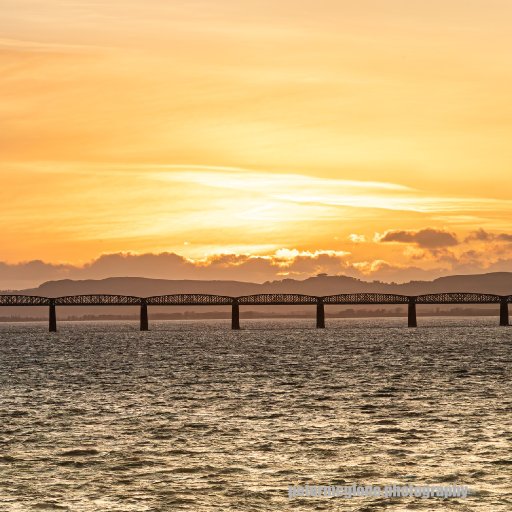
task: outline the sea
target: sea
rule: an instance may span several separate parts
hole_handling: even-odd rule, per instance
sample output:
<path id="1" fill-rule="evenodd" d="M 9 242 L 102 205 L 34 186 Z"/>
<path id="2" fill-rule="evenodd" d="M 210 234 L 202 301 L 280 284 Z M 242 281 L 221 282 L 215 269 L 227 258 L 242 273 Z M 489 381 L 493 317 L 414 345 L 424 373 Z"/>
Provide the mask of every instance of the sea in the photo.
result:
<path id="1" fill-rule="evenodd" d="M 48 334 L 44 323 L 0 323 L 0 511 L 152 512 L 169 511 L 219 512 L 290 511 L 465 511 L 512 512 L 512 327 L 499 327 L 497 317 L 419 317 L 419 328 L 406 328 L 404 318 L 327 319 L 327 329 L 315 329 L 314 319 L 242 320 L 242 330 L 232 331 L 227 320 L 152 322 L 150 332 L 140 332 L 135 322 L 59 322 L 59 333 Z M 292 486 L 378 487 L 394 486 L 467 486 L 468 496 L 396 496 L 290 495 Z"/>

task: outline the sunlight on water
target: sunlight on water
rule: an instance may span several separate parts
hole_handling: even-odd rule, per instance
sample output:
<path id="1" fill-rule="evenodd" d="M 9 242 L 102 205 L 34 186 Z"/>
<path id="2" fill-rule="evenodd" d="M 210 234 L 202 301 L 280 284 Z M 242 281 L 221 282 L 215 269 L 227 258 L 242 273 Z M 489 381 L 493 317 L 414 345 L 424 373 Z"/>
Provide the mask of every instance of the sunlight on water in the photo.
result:
<path id="1" fill-rule="evenodd" d="M 48 510 L 93 511 L 187 511 L 324 510 L 356 511 L 443 510 L 506 512 L 512 510 L 511 478 L 512 395 L 511 391 L 512 329 L 496 327 L 496 318 L 420 318 L 421 328 L 405 329 L 404 319 L 328 320 L 328 329 L 314 330 L 314 320 L 242 320 L 242 331 L 230 331 L 229 321 L 153 322 L 151 332 L 139 333 L 135 323 L 61 323 L 57 335 L 46 334 L 44 324 L 0 324 L 0 497 L 2 511 Z M 467 484 L 474 494 L 467 499 L 373 498 L 288 498 L 288 484 L 327 484 Z"/>

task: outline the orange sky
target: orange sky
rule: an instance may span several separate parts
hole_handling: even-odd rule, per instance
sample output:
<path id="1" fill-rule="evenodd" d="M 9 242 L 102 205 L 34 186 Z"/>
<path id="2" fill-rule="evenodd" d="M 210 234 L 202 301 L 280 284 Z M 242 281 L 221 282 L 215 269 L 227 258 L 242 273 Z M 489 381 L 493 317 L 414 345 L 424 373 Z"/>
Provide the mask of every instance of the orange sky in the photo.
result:
<path id="1" fill-rule="evenodd" d="M 512 65 L 512 3 L 508 0 L 279 0 L 172 0 L 132 0 L 101 2 L 93 0 L 0 0 L 0 231 L 0 279 L 12 284 L 16 279 L 1 270 L 35 259 L 54 264 L 83 265 L 109 253 L 176 253 L 201 265 L 225 253 L 267 258 L 278 269 L 260 277 L 279 275 L 304 276 L 323 270 L 381 278 L 396 278 L 498 269 L 511 271 L 512 189 Z M 327 253 L 334 265 L 318 263 Z M 305 263 L 296 272 L 289 263 Z"/>

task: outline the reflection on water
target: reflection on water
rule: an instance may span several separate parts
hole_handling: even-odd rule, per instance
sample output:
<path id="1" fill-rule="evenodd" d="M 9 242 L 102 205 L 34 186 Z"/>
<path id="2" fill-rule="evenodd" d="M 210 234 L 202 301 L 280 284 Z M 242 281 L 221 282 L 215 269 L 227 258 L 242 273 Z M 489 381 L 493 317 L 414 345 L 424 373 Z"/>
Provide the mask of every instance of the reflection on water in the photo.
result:
<path id="1" fill-rule="evenodd" d="M 135 323 L 61 323 L 57 335 L 46 334 L 44 324 L 0 324 L 0 499 L 2 511 L 48 510 L 92 511 L 188 511 L 327 510 L 352 511 L 446 510 L 507 512 L 512 510 L 511 476 L 512 404 L 511 381 L 512 329 L 495 327 L 496 318 L 477 319 L 423 318 L 421 329 L 404 329 L 404 319 L 328 320 L 328 330 L 311 329 L 314 320 L 242 321 L 243 331 L 229 331 L 229 321 L 153 323 L 151 332 L 139 333 Z M 289 502 L 287 495 L 288 484 L 336 484 L 467 484 L 475 493 L 470 499 L 362 498 L 299 498 Z"/>

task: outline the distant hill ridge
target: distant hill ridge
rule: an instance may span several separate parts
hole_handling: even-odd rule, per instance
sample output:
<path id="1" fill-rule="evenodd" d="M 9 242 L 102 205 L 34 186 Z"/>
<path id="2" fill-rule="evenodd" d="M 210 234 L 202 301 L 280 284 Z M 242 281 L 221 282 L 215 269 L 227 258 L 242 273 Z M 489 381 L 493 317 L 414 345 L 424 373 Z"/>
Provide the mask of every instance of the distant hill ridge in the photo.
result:
<path id="1" fill-rule="evenodd" d="M 320 296 L 342 293 L 357 293 L 368 292 L 395 293 L 405 295 L 417 295 L 429 293 L 452 292 L 474 292 L 507 295 L 512 294 L 512 272 L 496 272 L 483 274 L 445 276 L 431 281 L 415 281 L 399 284 L 376 281 L 370 282 L 346 276 L 335 276 L 321 275 L 303 280 L 287 279 L 262 283 L 220 280 L 178 280 L 154 279 L 139 277 L 116 277 L 97 280 L 62 280 L 45 282 L 36 288 L 2 293 L 15 293 L 53 297 L 84 294 L 118 294 L 144 297 L 148 296 L 181 293 L 200 293 L 236 296 L 260 293 L 297 293 Z"/>

